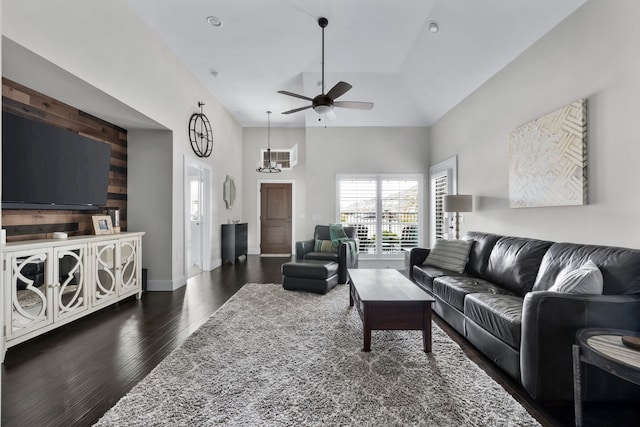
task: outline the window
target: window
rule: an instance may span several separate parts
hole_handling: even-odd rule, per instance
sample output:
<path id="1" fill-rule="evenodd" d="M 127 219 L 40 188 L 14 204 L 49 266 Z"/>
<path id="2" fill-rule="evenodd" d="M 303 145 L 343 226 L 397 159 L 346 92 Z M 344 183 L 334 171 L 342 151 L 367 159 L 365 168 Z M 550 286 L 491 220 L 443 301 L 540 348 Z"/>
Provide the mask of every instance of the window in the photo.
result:
<path id="1" fill-rule="evenodd" d="M 291 149 L 271 149 L 271 161 L 279 164 L 281 169 L 286 170 L 292 169 L 297 163 L 297 144 Z M 261 164 L 266 164 L 268 161 L 268 153 L 266 149 L 261 149 Z"/>
<path id="2" fill-rule="evenodd" d="M 443 199 L 444 195 L 456 193 L 457 185 L 456 179 L 457 173 L 457 156 L 454 156 L 430 167 L 430 247 L 438 239 L 446 239 L 450 237 L 450 228 L 451 214 L 443 212 Z"/>
<path id="3" fill-rule="evenodd" d="M 201 182 L 198 180 L 190 180 L 190 212 L 192 220 L 199 220 L 200 216 L 200 210 L 201 188 Z"/>
<path id="4" fill-rule="evenodd" d="M 446 224 L 446 214 L 443 210 L 443 197 L 448 194 L 448 177 L 446 173 L 444 173 L 438 176 L 434 176 L 432 180 L 433 210 L 433 214 L 435 218 L 434 227 L 435 239 L 441 239 L 446 238 L 448 232 Z"/>
<path id="5" fill-rule="evenodd" d="M 422 188 L 420 175 L 339 175 L 337 181 L 339 221 L 344 224 L 356 227 L 360 245 L 359 253 L 365 258 L 399 258 L 403 248 L 419 247 Z"/>

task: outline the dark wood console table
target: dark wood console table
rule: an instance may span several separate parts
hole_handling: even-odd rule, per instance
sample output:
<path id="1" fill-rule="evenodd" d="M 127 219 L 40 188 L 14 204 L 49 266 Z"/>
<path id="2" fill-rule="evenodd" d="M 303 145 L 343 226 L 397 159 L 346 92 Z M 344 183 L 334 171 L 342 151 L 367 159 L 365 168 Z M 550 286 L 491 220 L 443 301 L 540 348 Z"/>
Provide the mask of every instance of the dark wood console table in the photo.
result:
<path id="1" fill-rule="evenodd" d="M 247 256 L 248 223 L 237 223 L 235 224 L 222 224 L 221 233 L 221 249 L 222 263 L 233 263 L 242 255 Z"/>

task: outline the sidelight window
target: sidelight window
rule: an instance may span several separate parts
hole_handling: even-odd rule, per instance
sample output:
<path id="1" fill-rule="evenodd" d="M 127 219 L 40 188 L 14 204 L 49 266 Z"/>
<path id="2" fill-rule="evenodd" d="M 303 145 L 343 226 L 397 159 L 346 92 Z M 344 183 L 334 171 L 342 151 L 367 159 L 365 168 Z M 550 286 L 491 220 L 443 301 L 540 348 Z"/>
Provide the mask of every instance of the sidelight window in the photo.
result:
<path id="1" fill-rule="evenodd" d="M 429 175 L 430 187 L 430 230 L 429 234 L 430 240 L 430 247 L 438 239 L 446 239 L 451 238 L 451 214 L 443 212 L 443 199 L 446 194 L 456 194 L 457 190 L 457 155 L 450 158 L 431 166 Z"/>

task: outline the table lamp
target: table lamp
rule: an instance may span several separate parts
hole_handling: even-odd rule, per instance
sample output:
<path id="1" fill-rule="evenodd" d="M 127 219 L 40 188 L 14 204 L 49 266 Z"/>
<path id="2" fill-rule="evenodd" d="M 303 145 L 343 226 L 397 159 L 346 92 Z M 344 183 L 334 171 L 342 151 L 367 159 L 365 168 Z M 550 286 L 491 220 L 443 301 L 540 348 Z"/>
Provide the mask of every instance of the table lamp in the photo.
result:
<path id="1" fill-rule="evenodd" d="M 472 195 L 445 195 L 443 198 L 443 211 L 449 213 L 455 213 L 455 238 L 459 240 L 459 212 L 472 212 Z"/>

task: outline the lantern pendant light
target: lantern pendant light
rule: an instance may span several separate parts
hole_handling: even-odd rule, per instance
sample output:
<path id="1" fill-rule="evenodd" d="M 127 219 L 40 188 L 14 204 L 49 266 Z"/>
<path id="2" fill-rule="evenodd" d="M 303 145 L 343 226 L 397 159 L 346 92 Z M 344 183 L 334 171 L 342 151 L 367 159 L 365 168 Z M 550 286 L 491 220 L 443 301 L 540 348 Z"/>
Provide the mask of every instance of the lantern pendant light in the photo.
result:
<path id="1" fill-rule="evenodd" d="M 272 161 L 270 145 L 270 117 L 271 111 L 267 111 L 268 117 L 268 140 L 267 157 L 267 161 L 261 161 L 262 165 L 257 168 L 256 171 L 262 173 L 280 173 L 281 169 L 278 166 L 275 161 Z"/>

